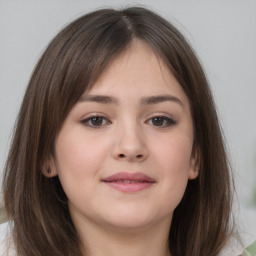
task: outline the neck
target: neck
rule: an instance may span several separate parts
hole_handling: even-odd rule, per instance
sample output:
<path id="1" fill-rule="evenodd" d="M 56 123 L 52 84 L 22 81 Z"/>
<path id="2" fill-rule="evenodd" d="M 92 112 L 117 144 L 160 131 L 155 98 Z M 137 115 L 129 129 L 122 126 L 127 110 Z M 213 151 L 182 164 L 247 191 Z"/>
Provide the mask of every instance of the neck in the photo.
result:
<path id="1" fill-rule="evenodd" d="M 112 256 L 131 256 L 129 255 L 138 256 L 146 255 L 149 256 L 171 256 L 168 245 L 169 225 L 168 227 L 165 221 L 162 225 L 158 223 L 155 227 L 146 228 L 134 230 L 135 229 L 130 229 L 120 230 L 112 228 L 106 229 L 106 227 L 102 228 L 96 228 L 91 225 L 86 225 L 84 229 L 78 226 L 78 232 L 81 242 L 81 249 L 84 256 L 103 256 L 107 255 Z"/>

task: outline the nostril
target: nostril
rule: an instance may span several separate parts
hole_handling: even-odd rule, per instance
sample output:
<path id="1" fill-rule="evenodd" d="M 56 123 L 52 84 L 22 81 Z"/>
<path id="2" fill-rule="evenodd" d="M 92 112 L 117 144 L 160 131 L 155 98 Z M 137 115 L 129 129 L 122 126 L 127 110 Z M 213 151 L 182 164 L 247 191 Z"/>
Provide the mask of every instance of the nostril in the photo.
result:
<path id="1" fill-rule="evenodd" d="M 123 154 L 119 154 L 120 159 L 121 158 L 124 158 L 126 156 Z"/>
<path id="2" fill-rule="evenodd" d="M 137 155 L 136 158 L 139 159 L 143 158 L 143 155 L 139 154 L 141 155 Z"/>

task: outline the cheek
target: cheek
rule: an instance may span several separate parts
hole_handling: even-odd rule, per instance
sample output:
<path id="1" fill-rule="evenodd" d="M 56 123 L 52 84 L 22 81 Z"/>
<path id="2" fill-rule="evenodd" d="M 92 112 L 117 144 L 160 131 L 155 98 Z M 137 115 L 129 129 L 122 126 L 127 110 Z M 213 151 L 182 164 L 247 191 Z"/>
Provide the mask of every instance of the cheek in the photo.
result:
<path id="1" fill-rule="evenodd" d="M 67 132 L 60 133 L 56 141 L 55 147 L 56 151 L 56 156 L 57 164 L 60 170 L 65 170 L 74 172 L 78 172 L 82 170 L 87 172 L 96 168 L 97 163 L 101 163 L 102 158 L 107 152 L 106 147 L 108 146 L 103 143 L 99 144 L 99 138 L 86 135 L 83 131 L 80 131 L 84 129 L 78 129 L 75 131 Z"/>
<path id="2" fill-rule="evenodd" d="M 105 155 L 108 151 L 106 149 L 106 145 L 101 144 L 100 148 L 98 139 L 87 136 L 79 129 L 76 130 L 71 132 L 64 130 L 59 135 L 56 140 L 55 147 L 55 162 L 56 170 L 64 191 L 68 198 L 70 203 L 78 208 L 89 203 L 91 199 L 91 195 L 97 193 L 97 187 L 95 186 L 99 177 L 99 172 Z"/>
<path id="3" fill-rule="evenodd" d="M 160 176 L 160 180 L 163 184 L 162 189 L 165 196 L 166 203 L 166 207 L 171 207 L 172 211 L 176 208 L 182 198 L 185 191 L 189 176 L 191 155 L 192 145 L 192 140 L 186 137 L 180 137 L 176 136 L 172 141 L 171 139 L 166 142 L 167 140 L 163 141 L 155 146 L 155 150 L 154 153 Z"/>
<path id="4" fill-rule="evenodd" d="M 82 131 L 78 129 L 75 131 L 69 132 L 66 130 L 58 135 L 55 145 L 55 162 L 56 170 L 64 190 L 68 194 L 68 190 L 74 190 L 74 188 L 79 188 L 84 187 L 89 188 L 92 184 L 92 179 L 98 179 L 98 173 L 106 155 L 108 153 L 107 146 L 102 143 L 99 145 L 97 138 L 93 138 L 85 135 Z"/>
<path id="5" fill-rule="evenodd" d="M 176 135 L 178 136 L 173 136 L 169 138 L 158 139 L 154 144 L 153 148 L 155 157 L 159 165 L 162 165 L 163 169 L 165 172 L 168 170 L 167 174 L 183 173 L 188 174 L 190 166 L 193 140 L 192 138 L 184 136 L 180 136 Z"/>

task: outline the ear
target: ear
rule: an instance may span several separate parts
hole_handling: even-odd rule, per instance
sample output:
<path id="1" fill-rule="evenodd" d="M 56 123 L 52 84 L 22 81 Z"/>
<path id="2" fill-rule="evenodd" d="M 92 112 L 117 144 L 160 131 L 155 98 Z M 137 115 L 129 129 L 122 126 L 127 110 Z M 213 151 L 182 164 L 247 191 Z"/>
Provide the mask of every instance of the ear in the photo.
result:
<path id="1" fill-rule="evenodd" d="M 54 177 L 58 175 L 56 166 L 54 158 L 51 155 L 47 161 L 46 160 L 42 168 L 42 173 L 45 177 L 50 178 Z"/>
<path id="2" fill-rule="evenodd" d="M 199 151 L 198 147 L 195 147 L 192 151 L 190 162 L 190 164 L 189 177 L 187 177 L 191 180 L 195 179 L 197 178 L 199 174 L 200 162 Z"/>

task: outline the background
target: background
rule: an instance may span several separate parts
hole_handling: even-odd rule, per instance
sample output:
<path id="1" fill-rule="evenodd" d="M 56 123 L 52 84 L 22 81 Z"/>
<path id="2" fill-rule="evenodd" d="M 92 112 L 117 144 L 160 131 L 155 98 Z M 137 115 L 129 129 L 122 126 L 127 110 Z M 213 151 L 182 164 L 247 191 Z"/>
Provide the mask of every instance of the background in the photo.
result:
<path id="1" fill-rule="evenodd" d="M 119 8 L 134 5 L 141 5 L 156 11 L 175 25 L 189 40 L 199 56 L 204 67 L 212 88 L 224 133 L 237 187 L 237 196 L 234 212 L 240 226 L 240 232 L 248 243 L 256 239 L 256 0 L 166 0 L 124 1 L 118 0 L 114 1 L 58 0 L 0 0 L 0 177 L 2 177 L 3 166 L 7 155 L 12 130 L 19 107 L 27 84 L 34 66 L 43 50 L 56 33 L 68 23 L 85 13 L 103 7 L 112 7 Z"/>

